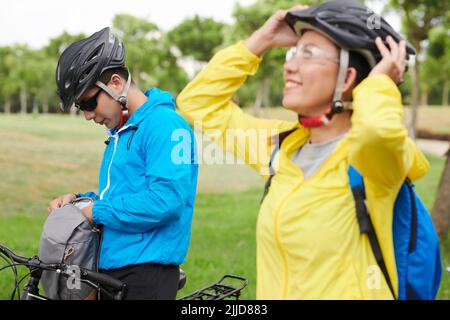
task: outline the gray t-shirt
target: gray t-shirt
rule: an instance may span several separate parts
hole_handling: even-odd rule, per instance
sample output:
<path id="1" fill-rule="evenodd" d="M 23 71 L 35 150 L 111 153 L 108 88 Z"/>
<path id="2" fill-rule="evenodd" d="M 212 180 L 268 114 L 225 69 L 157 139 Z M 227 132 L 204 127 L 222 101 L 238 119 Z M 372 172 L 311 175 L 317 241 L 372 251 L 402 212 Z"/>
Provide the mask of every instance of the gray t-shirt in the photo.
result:
<path id="1" fill-rule="evenodd" d="M 328 157 L 332 154 L 340 140 L 346 136 L 347 132 L 331 140 L 325 142 L 313 144 L 309 142 L 305 144 L 294 153 L 292 157 L 292 161 L 304 172 L 304 178 L 305 180 L 311 177 L 318 170 Z"/>

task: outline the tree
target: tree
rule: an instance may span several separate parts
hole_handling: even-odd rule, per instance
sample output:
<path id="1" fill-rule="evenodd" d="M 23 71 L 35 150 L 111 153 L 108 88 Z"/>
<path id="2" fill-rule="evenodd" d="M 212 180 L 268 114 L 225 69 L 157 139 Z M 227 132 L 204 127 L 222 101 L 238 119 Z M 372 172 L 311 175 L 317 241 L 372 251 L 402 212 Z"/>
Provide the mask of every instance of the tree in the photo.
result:
<path id="1" fill-rule="evenodd" d="M 4 79 L 0 83 L 0 97 L 3 97 L 3 107 L 4 113 L 8 114 L 11 113 L 11 109 L 12 101 L 11 101 L 14 91 L 9 82 L 9 76 L 11 72 L 11 67 L 8 62 L 9 58 L 12 54 L 12 51 L 10 47 L 0 47 L 0 79 Z"/>
<path id="2" fill-rule="evenodd" d="M 417 53 L 412 72 L 412 115 L 411 134 L 414 138 L 416 134 L 417 112 L 417 108 L 419 104 L 421 55 L 424 41 L 428 38 L 430 30 L 434 27 L 444 23 L 449 17 L 449 4 L 448 0 L 390 0 L 387 8 L 393 9 L 399 13 L 402 18 L 402 28 L 407 38 L 416 49 Z"/>
<path id="3" fill-rule="evenodd" d="M 127 55 L 126 61 L 131 73 L 133 79 L 139 86 L 140 82 L 147 76 L 141 73 L 149 72 L 157 65 L 159 56 L 158 47 L 158 43 L 161 36 L 161 32 L 156 25 L 144 19 L 139 18 L 126 14 L 118 14 L 113 19 L 113 31 L 125 44 Z"/>
<path id="4" fill-rule="evenodd" d="M 55 74 L 57 63 L 57 58 L 48 56 L 45 49 L 32 52 L 32 54 L 27 65 L 28 74 L 27 79 L 29 89 L 32 96 L 33 109 L 33 113 L 39 112 L 39 105 L 42 105 L 42 113 L 48 113 L 50 109 L 50 101 L 57 101 L 55 86 Z M 54 105 L 58 105 L 58 103 L 54 103 Z"/>
<path id="5" fill-rule="evenodd" d="M 447 152 L 447 158 L 443 173 L 441 179 L 435 202 L 433 207 L 432 214 L 433 222 L 439 237 L 442 240 L 446 239 L 450 228 L 450 167 L 450 148 Z"/>
<path id="6" fill-rule="evenodd" d="M 28 67 L 32 58 L 32 51 L 25 45 L 15 45 L 10 48 L 9 54 L 6 55 L 4 63 L 9 71 L 8 73 L 8 77 L 3 86 L 3 90 L 7 98 L 19 94 L 20 110 L 22 114 L 27 114 L 28 91 L 28 87 L 30 75 L 28 71 Z"/>
<path id="7" fill-rule="evenodd" d="M 441 105 L 448 106 L 448 99 L 450 83 L 450 29 L 444 26 L 438 26 L 430 30 L 428 44 L 425 50 L 425 58 L 422 66 L 423 68 L 421 83 L 422 91 L 425 97 L 427 92 L 434 88 L 438 88 L 442 90 Z"/>
<path id="8" fill-rule="evenodd" d="M 156 25 L 146 20 L 134 17 L 130 15 L 121 14 L 115 16 L 113 20 L 113 32 L 123 41 L 126 48 L 127 56 L 127 64 L 134 80 L 144 91 L 147 86 L 160 86 L 164 89 L 174 92 L 178 92 L 187 81 L 187 76 L 181 68 L 177 65 L 175 56 L 172 52 L 169 43 L 164 35 Z M 145 85 L 139 85 L 145 81 Z"/>
<path id="9" fill-rule="evenodd" d="M 163 35 L 158 45 L 159 59 L 158 57 L 159 63 L 152 69 L 151 74 L 154 79 L 154 85 L 171 92 L 175 96 L 184 88 L 189 79 L 186 73 L 178 64 L 178 58 L 172 49 L 172 45 L 167 35 Z"/>
<path id="10" fill-rule="evenodd" d="M 61 34 L 54 38 L 50 39 L 49 44 L 42 49 L 47 59 L 42 62 L 42 77 L 49 76 L 47 79 L 43 78 L 43 85 L 37 94 L 38 98 L 42 101 L 44 114 L 50 111 L 58 112 L 59 108 L 51 108 L 50 105 L 59 106 L 59 99 L 56 95 L 56 91 L 54 78 L 55 70 L 56 72 L 57 61 L 60 55 L 68 46 L 74 42 L 84 39 L 87 36 L 83 33 L 75 34 L 70 34 L 65 30 Z M 77 109 L 73 108 L 70 111 L 71 116 L 77 114 Z"/>
<path id="11" fill-rule="evenodd" d="M 87 37 L 83 34 L 71 34 L 64 32 L 58 36 L 54 38 L 42 49 L 34 50 L 25 45 L 17 45 L 6 47 L 0 47 L 0 98 L 4 111 L 8 113 L 17 109 L 15 101 L 19 101 L 21 113 L 28 113 L 31 101 L 33 112 L 39 112 L 42 105 L 42 112 L 57 111 L 59 99 L 56 94 L 55 73 L 58 59 L 61 53 L 72 43 Z M 137 84 L 145 81 L 146 85 L 159 86 L 174 93 L 179 92 L 188 81 L 187 75 L 179 66 L 173 48 L 165 35 L 158 29 L 156 25 L 143 19 L 139 19 L 129 15 L 117 15 L 113 21 L 113 32 L 125 43 L 127 54 L 127 63 L 133 78 Z M 76 109 L 72 108 L 71 114 L 76 114 Z"/>
<path id="12" fill-rule="evenodd" d="M 282 68 L 285 58 L 286 49 L 274 48 L 266 53 L 257 73 L 253 78 L 248 80 L 246 84 L 240 89 L 240 92 L 248 90 L 254 91 L 249 94 L 244 94 L 238 93 L 239 97 L 251 96 L 254 97 L 253 107 L 255 115 L 259 113 L 261 106 L 267 107 L 281 102 L 280 95 L 275 99 L 269 94 L 272 92 L 279 92 L 283 83 L 282 72 Z M 266 20 L 279 9 L 287 9 L 298 3 L 288 0 L 259 0 L 255 3 L 245 7 L 238 4 L 235 8 L 233 14 L 236 23 L 233 26 L 226 28 L 224 35 L 224 45 L 229 45 L 239 40 L 246 38 L 263 25 Z M 300 1 L 304 4 L 317 4 L 321 1 Z M 245 104 L 246 99 L 240 99 Z"/>
<path id="13" fill-rule="evenodd" d="M 223 40 L 222 30 L 225 25 L 210 18 L 203 18 L 196 15 L 195 17 L 185 20 L 168 33 L 168 40 L 177 46 L 183 55 L 184 56 L 190 56 L 198 61 L 207 62 L 213 54 L 215 48 L 222 44 Z"/>
<path id="14" fill-rule="evenodd" d="M 83 40 L 86 36 L 85 34 L 81 33 L 73 35 L 68 33 L 67 31 L 63 31 L 60 35 L 54 38 L 50 39 L 49 44 L 44 47 L 43 49 L 46 55 L 54 59 L 58 59 L 61 53 L 71 44 L 76 41 Z"/>

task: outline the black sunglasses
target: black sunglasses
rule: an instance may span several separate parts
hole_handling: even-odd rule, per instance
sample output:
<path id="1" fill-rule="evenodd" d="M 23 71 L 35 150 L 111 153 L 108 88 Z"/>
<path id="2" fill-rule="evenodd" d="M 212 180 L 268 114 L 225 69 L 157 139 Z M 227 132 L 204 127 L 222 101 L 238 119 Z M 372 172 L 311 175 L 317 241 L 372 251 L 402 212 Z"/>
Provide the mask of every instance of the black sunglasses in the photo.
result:
<path id="1" fill-rule="evenodd" d="M 86 111 L 91 112 L 95 110 L 97 106 L 97 98 L 100 93 L 101 93 L 102 89 L 99 89 L 95 95 L 91 97 L 84 101 L 79 102 L 74 104 L 76 108 L 82 111 Z"/>

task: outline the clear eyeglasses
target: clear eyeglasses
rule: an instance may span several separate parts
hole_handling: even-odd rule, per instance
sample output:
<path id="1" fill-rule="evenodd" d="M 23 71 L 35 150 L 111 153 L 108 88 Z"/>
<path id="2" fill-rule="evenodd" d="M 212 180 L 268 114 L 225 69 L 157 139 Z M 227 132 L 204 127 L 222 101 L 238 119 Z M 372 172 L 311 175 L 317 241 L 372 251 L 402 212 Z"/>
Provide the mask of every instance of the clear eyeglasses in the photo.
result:
<path id="1" fill-rule="evenodd" d="M 301 61 L 310 62 L 324 60 L 330 61 L 339 64 L 339 59 L 328 56 L 325 52 L 316 46 L 311 44 L 298 44 L 298 45 L 289 49 L 286 54 L 286 62 L 290 61 L 295 57 Z"/>

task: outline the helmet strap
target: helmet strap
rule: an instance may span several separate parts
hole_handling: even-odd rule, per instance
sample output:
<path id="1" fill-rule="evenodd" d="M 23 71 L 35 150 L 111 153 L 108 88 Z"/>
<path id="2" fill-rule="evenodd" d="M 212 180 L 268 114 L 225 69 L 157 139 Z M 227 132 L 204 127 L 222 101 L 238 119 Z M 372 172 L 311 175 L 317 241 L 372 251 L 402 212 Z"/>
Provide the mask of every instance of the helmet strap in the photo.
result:
<path id="1" fill-rule="evenodd" d="M 320 127 L 325 125 L 325 126 L 329 125 L 330 121 L 330 119 L 328 119 L 327 114 L 322 115 L 314 117 L 305 117 L 300 115 L 299 114 L 298 119 L 301 125 L 305 127 L 310 128 Z"/>
<path id="2" fill-rule="evenodd" d="M 341 48 L 340 53 L 340 57 L 339 61 L 340 61 L 337 81 L 335 90 L 333 98 L 332 109 L 333 113 L 341 113 L 344 109 L 344 104 L 342 101 L 342 95 L 344 91 L 345 82 L 349 63 L 349 54 L 348 50 Z"/>
<path id="3" fill-rule="evenodd" d="M 351 103 L 346 102 L 345 104 L 342 100 L 342 95 L 344 90 L 345 82 L 349 61 L 349 54 L 348 50 L 341 48 L 340 53 L 339 68 L 337 81 L 331 108 L 328 109 L 326 113 L 320 116 L 312 117 L 306 117 L 299 115 L 299 122 L 305 127 L 311 128 L 325 126 L 329 125 L 334 115 L 342 112 L 346 109 L 351 109 Z"/>
<path id="4" fill-rule="evenodd" d="M 122 107 L 122 111 L 127 109 L 127 97 L 128 93 L 131 83 L 131 75 L 129 71 L 128 72 L 128 77 L 124 90 L 120 96 L 115 94 L 108 86 L 98 80 L 95 84 L 107 93 L 116 101 L 120 103 Z"/>

